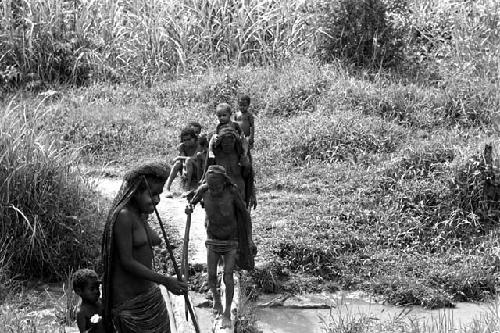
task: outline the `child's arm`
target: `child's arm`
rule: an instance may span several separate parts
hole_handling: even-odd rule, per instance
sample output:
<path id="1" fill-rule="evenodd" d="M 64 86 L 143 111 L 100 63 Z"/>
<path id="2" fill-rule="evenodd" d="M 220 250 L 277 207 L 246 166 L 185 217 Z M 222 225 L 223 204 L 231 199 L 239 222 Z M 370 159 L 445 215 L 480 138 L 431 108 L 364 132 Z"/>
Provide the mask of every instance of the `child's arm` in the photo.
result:
<path id="1" fill-rule="evenodd" d="M 86 312 L 81 309 L 80 308 L 77 312 L 76 318 L 77 320 L 77 326 L 80 332 L 81 333 L 85 333 L 89 331 L 87 329 L 86 331 L 87 323 Z"/>
<path id="2" fill-rule="evenodd" d="M 254 140 L 255 129 L 254 122 L 254 118 L 253 114 L 249 114 L 248 120 L 250 127 L 249 143 L 252 147 L 253 146 Z"/>
<path id="3" fill-rule="evenodd" d="M 193 196 L 189 201 L 189 205 L 193 206 L 193 207 L 198 203 L 202 201 L 204 193 L 208 190 L 208 186 L 207 184 L 203 184 L 198 187 Z"/>

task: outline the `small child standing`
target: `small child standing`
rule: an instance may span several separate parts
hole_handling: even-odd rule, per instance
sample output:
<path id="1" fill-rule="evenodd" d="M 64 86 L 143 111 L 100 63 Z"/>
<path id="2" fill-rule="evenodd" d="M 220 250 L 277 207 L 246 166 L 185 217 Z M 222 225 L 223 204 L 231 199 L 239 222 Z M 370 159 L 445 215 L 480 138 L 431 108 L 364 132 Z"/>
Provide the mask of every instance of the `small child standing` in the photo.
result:
<path id="1" fill-rule="evenodd" d="M 238 123 L 232 121 L 231 118 L 232 112 L 231 107 L 229 104 L 225 103 L 221 103 L 217 105 L 216 110 L 216 115 L 219 121 L 218 125 L 217 125 L 215 134 L 219 134 L 222 129 L 228 127 L 233 129 L 240 135 L 242 134 L 242 130 Z"/>
<path id="2" fill-rule="evenodd" d="M 239 98 L 238 104 L 239 108 L 239 112 L 235 116 L 235 120 L 239 125 L 245 135 L 248 139 L 249 149 L 252 149 L 254 144 L 254 137 L 255 131 L 254 116 L 249 110 L 250 102 L 250 98 L 248 95 L 244 95 Z"/>
<path id="3" fill-rule="evenodd" d="M 102 321 L 103 308 L 100 297 L 99 282 L 98 277 L 95 271 L 88 269 L 79 269 L 73 275 L 73 289 L 81 298 L 81 304 L 80 304 L 76 315 L 77 319 L 77 323 L 80 333 L 104 333 L 104 329 Z"/>

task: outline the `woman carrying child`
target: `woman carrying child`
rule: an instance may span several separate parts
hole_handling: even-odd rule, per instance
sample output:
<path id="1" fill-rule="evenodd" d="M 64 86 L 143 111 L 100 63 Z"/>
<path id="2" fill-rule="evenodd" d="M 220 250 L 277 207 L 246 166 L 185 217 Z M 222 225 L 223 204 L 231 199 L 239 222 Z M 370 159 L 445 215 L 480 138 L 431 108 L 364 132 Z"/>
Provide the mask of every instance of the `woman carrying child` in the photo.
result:
<path id="1" fill-rule="evenodd" d="M 103 295 L 104 303 L 103 320 L 105 332 L 154 332 L 163 333 L 170 332 L 169 319 L 165 303 L 158 285 L 163 285 L 171 292 L 178 295 L 184 294 L 187 290 L 187 284 L 174 278 L 157 273 L 153 270 L 153 262 L 154 258 L 153 247 L 160 245 L 161 239 L 148 223 L 148 216 L 155 211 L 155 207 L 159 202 L 163 187 L 169 175 L 169 167 L 160 163 L 151 163 L 136 168 L 126 174 L 119 192 L 113 203 L 105 226 L 103 238 L 103 261 L 104 267 L 103 286 Z"/>

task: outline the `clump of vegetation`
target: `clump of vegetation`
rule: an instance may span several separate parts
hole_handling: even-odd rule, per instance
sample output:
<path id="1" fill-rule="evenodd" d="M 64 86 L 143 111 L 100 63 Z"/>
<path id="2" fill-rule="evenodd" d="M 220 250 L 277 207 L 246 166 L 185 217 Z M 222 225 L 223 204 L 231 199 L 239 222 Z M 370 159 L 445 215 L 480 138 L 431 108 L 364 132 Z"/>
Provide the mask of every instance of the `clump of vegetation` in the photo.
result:
<path id="1" fill-rule="evenodd" d="M 339 58 L 353 63 L 358 66 L 375 67 L 388 67 L 399 63 L 403 56 L 403 36 L 396 31 L 387 16 L 387 9 L 383 0 L 339 0 L 337 1 L 324 1 L 320 3 L 319 34 L 319 41 L 317 45 L 317 53 L 320 58 L 326 61 L 331 61 Z"/>
<path id="2" fill-rule="evenodd" d="M 0 208 L 2 219 L 0 236 L 2 245 L 2 266 L 7 268 L 10 274 L 24 278 L 41 278 L 48 279 L 63 278 L 69 269 L 81 266 L 94 267 L 98 256 L 101 232 L 99 226 L 102 217 L 99 213 L 96 195 L 74 167 L 75 156 L 68 151 L 57 146 L 46 133 L 36 130 L 38 122 L 43 121 L 42 115 L 39 110 L 29 111 L 10 106 L 2 110 L 2 122 L 0 128 L 0 154 L 1 158 L 0 179 L 0 197 L 3 204 Z"/>
<path id="3" fill-rule="evenodd" d="M 403 131 L 398 127 L 373 118 L 348 117 L 319 122 L 312 117 L 301 120 L 289 135 L 282 148 L 284 156 L 295 165 L 300 165 L 312 160 L 322 161 L 328 163 L 347 161 L 356 162 L 368 154 L 380 154 L 393 152 L 399 145 L 404 135 Z"/>
<path id="4" fill-rule="evenodd" d="M 451 184 L 451 195 L 453 199 L 453 207 L 452 218 L 442 222 L 446 227 L 458 235 L 483 233 L 496 226 L 500 213 L 499 204 L 500 194 L 500 190 L 498 162 L 494 158 L 492 154 L 493 148 L 491 144 L 486 144 L 482 153 L 471 157 L 457 172 Z"/>

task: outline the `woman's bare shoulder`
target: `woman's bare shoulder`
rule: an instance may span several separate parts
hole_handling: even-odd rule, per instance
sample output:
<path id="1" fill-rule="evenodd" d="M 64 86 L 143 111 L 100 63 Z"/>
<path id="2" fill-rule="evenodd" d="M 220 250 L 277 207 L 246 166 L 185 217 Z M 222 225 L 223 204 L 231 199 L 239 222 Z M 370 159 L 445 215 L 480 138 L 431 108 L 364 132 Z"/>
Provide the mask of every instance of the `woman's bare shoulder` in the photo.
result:
<path id="1" fill-rule="evenodd" d="M 115 226 L 119 228 L 132 226 L 134 221 L 136 217 L 135 213 L 129 208 L 125 207 L 121 209 L 117 215 Z"/>

